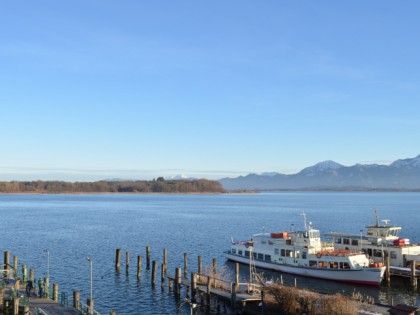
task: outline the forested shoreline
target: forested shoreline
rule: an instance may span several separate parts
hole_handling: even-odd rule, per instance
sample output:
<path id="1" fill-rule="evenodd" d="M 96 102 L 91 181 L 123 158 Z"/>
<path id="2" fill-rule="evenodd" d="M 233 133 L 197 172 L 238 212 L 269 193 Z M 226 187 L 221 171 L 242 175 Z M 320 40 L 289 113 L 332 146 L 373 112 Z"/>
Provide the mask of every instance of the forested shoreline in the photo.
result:
<path id="1" fill-rule="evenodd" d="M 161 177 L 156 180 L 148 181 L 106 181 L 84 182 L 47 181 L 22 181 L 0 182 L 0 193 L 26 193 L 53 194 L 76 193 L 221 193 L 225 192 L 220 182 L 202 179 L 198 180 L 165 180 Z"/>

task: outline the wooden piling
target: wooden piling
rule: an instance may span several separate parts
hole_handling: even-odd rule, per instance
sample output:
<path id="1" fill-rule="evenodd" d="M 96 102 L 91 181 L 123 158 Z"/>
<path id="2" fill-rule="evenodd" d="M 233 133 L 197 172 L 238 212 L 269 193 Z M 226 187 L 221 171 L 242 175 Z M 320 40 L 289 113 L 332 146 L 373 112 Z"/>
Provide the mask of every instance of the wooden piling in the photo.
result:
<path id="1" fill-rule="evenodd" d="M 18 256 L 14 255 L 13 260 L 14 277 L 16 280 L 18 277 Z"/>
<path id="2" fill-rule="evenodd" d="M 391 274 L 390 263 L 390 256 L 388 251 L 385 251 L 385 264 L 386 270 L 385 275 L 385 279 L 388 286 L 390 285 Z"/>
<path id="3" fill-rule="evenodd" d="M 110 313 L 110 315 L 116 315 L 117 314 L 115 310 L 112 310 Z"/>
<path id="4" fill-rule="evenodd" d="M 151 281 L 153 286 L 155 286 L 156 282 L 156 277 L 157 265 L 157 261 L 155 260 L 153 260 L 152 265 L 152 279 Z"/>
<path id="5" fill-rule="evenodd" d="M 20 299 L 19 297 L 15 297 L 14 299 L 13 297 L 13 307 L 12 309 L 13 315 L 18 315 L 19 313 L 19 305 Z"/>
<path id="6" fill-rule="evenodd" d="M 214 281 L 213 286 L 216 287 L 216 283 L 217 267 L 217 259 L 215 258 L 214 257 L 212 261 L 213 277 Z"/>
<path id="7" fill-rule="evenodd" d="M 417 288 L 417 284 L 416 269 L 416 261 L 414 260 L 412 260 L 411 267 L 411 284 L 413 288 Z"/>
<path id="8" fill-rule="evenodd" d="M 30 268 L 29 274 L 29 278 L 33 283 L 35 287 L 35 277 L 34 268 Z"/>
<path id="9" fill-rule="evenodd" d="M 163 264 L 167 265 L 168 261 L 167 260 L 167 250 L 165 247 L 163 250 Z"/>
<path id="10" fill-rule="evenodd" d="M 88 309 L 88 315 L 94 315 L 94 299 L 92 299 L 88 298 L 87 300 L 87 304 L 89 308 Z"/>
<path id="11" fill-rule="evenodd" d="M 187 277 L 188 271 L 188 253 L 184 253 L 184 277 Z"/>
<path id="12" fill-rule="evenodd" d="M 298 279 L 294 278 L 294 287 L 297 287 L 297 280 Z"/>
<path id="13" fill-rule="evenodd" d="M 53 300 L 57 302 L 58 302 L 58 298 L 59 294 L 58 289 L 58 285 L 59 284 L 55 283 L 53 285 Z"/>
<path id="14" fill-rule="evenodd" d="M 137 256 L 137 278 L 140 279 L 141 275 L 141 270 L 142 260 L 142 256 Z"/>
<path id="15" fill-rule="evenodd" d="M 231 286 L 231 306 L 233 310 L 235 308 L 236 296 L 237 289 L 237 285 L 236 283 L 232 283 Z"/>
<path id="16" fill-rule="evenodd" d="M 78 291 L 73 291 L 73 308 L 76 308 L 74 309 L 79 310 L 80 306 L 80 292 Z"/>
<path id="17" fill-rule="evenodd" d="M 198 274 L 201 275 L 202 273 L 202 256 L 198 256 Z"/>
<path id="18" fill-rule="evenodd" d="M 26 264 L 22 264 L 22 278 L 23 284 L 26 284 L 27 280 L 27 268 Z"/>
<path id="19" fill-rule="evenodd" d="M 5 251 L 4 254 L 4 270 L 6 270 L 4 273 L 4 278 L 8 278 L 9 277 L 8 274 L 7 269 L 8 271 L 9 267 L 10 253 L 9 251 Z"/>
<path id="20" fill-rule="evenodd" d="M 150 270 L 150 261 L 151 251 L 150 246 L 146 246 L 146 270 Z"/>
<path id="21" fill-rule="evenodd" d="M 197 283 L 197 273 L 193 272 L 191 272 L 191 302 L 194 303 L 196 302 Z"/>
<path id="22" fill-rule="evenodd" d="M 130 273 L 129 272 L 130 260 L 130 252 L 126 251 L 126 274 Z"/>
<path id="23" fill-rule="evenodd" d="M 174 290 L 174 294 L 176 295 L 180 295 L 181 279 L 181 268 L 176 268 L 175 273 Z"/>
<path id="24" fill-rule="evenodd" d="M 162 264 L 161 265 L 161 288 L 164 289 L 165 278 L 166 274 L 166 264 L 164 263 Z"/>
<path id="25" fill-rule="evenodd" d="M 116 251 L 116 253 L 115 268 L 118 273 L 120 270 L 120 264 L 121 252 L 121 248 L 117 248 Z"/>
<path id="26" fill-rule="evenodd" d="M 206 293 L 206 305 L 209 306 L 210 306 L 211 290 L 211 277 L 209 277 L 207 278 Z"/>

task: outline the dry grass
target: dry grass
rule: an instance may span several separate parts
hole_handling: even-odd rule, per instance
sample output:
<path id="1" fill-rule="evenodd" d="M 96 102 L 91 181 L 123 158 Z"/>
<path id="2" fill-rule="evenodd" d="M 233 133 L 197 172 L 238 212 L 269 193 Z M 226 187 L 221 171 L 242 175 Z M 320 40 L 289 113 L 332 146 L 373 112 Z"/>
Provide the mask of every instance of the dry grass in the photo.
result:
<path id="1" fill-rule="evenodd" d="M 295 314 L 318 315 L 358 315 L 358 304 L 357 302 L 339 294 L 333 295 L 323 295 L 309 291 L 280 285 L 270 285 L 267 289 L 268 294 L 273 297 L 277 305 L 279 314 Z"/>

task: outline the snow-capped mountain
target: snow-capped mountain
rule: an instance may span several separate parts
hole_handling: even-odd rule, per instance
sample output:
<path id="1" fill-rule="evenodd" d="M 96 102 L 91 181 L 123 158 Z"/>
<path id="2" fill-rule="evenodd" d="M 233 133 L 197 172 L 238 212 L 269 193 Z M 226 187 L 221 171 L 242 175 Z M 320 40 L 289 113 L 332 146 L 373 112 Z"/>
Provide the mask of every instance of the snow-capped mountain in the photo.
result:
<path id="1" fill-rule="evenodd" d="M 344 166 L 333 161 L 325 161 L 306 168 L 296 174 L 287 175 L 278 173 L 264 173 L 260 175 L 252 174 L 235 178 L 224 178 L 219 181 L 226 190 L 336 190 L 420 190 L 420 155 L 414 158 L 404 159 L 398 160 L 389 165 L 369 164 L 356 164 L 352 166 Z M 264 174 L 272 174 L 269 176 Z"/>

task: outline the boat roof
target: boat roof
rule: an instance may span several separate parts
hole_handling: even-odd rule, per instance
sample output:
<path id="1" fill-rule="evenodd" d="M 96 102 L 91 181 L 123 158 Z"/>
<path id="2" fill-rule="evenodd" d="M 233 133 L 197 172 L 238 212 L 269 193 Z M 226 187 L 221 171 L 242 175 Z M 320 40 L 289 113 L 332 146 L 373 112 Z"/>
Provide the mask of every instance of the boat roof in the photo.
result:
<path id="1" fill-rule="evenodd" d="M 357 234 L 351 234 L 336 232 L 329 232 L 324 234 L 325 236 L 338 237 L 345 237 L 361 239 L 366 240 L 369 238 L 365 236 L 355 235 Z"/>

